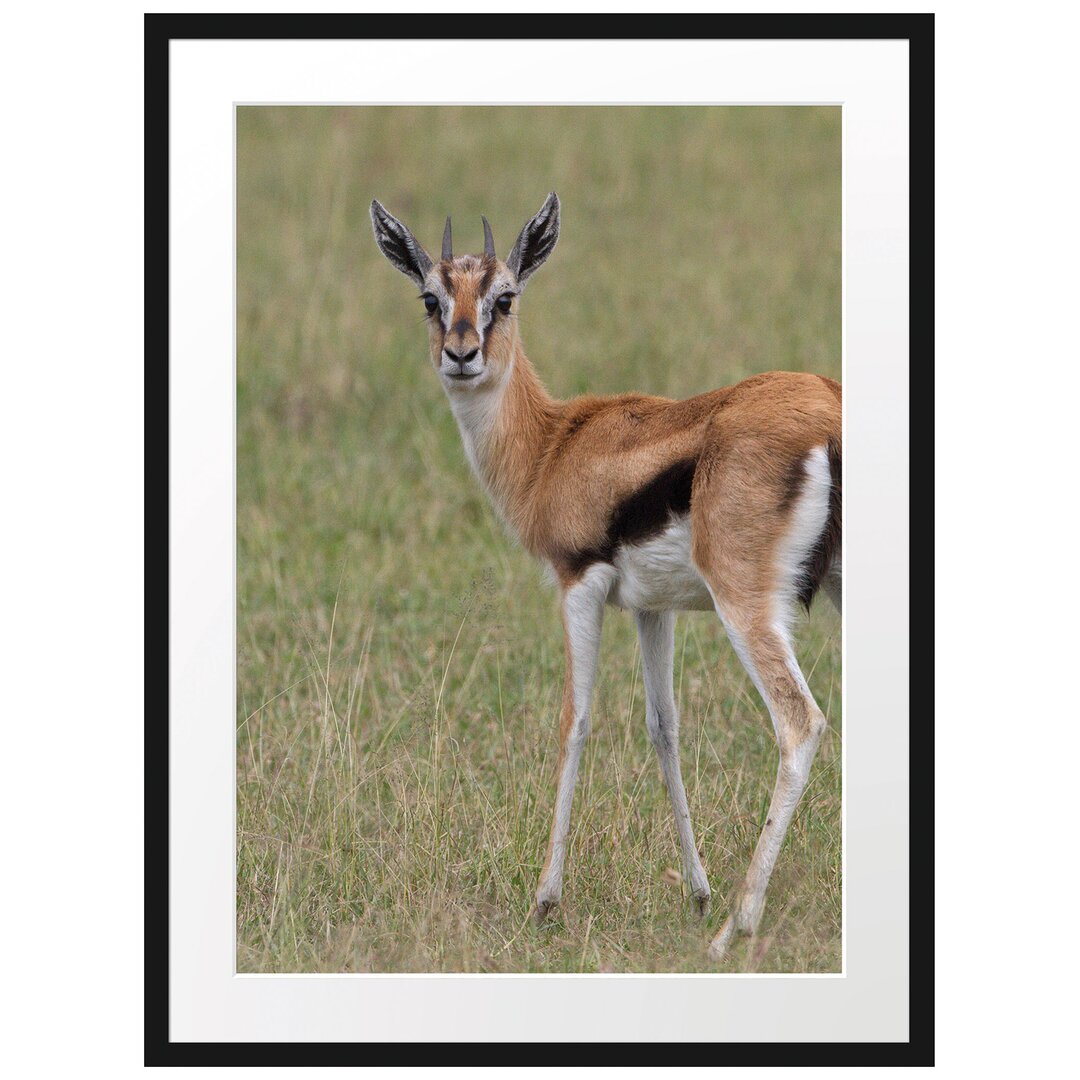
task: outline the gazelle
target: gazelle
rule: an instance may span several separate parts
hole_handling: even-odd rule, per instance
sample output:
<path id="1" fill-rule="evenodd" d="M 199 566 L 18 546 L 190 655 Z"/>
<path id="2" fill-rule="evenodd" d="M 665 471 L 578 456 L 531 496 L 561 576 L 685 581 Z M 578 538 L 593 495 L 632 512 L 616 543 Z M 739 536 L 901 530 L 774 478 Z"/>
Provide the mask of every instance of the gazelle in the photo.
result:
<path id="1" fill-rule="evenodd" d="M 503 520 L 528 551 L 550 566 L 560 592 L 566 659 L 554 817 L 533 911 L 539 923 L 561 899 L 573 791 L 589 720 L 605 604 L 634 611 L 640 643 L 646 692 L 646 723 L 673 807 L 685 872 L 694 902 L 704 914 L 711 892 L 696 846 L 680 766 L 673 670 L 675 614 L 681 610 L 714 610 L 770 713 L 781 756 L 771 804 L 746 876 L 709 954 L 719 959 L 735 933 L 754 933 L 761 917 L 767 885 L 826 723 L 807 686 L 792 647 L 792 618 L 797 601 L 808 606 L 821 585 L 839 609 L 841 586 L 841 385 L 811 374 L 769 373 L 682 401 L 634 393 L 556 401 L 545 390 L 524 352 L 516 317 L 524 284 L 552 253 L 559 235 L 560 202 L 554 192 L 524 227 L 505 261 L 497 258 L 488 219 L 483 218 L 484 254 L 454 257 L 448 217 L 439 261 L 432 259 L 405 225 L 373 200 L 371 214 L 376 242 L 387 259 L 417 285 L 428 316 L 430 355 L 459 426 L 468 461 Z"/>

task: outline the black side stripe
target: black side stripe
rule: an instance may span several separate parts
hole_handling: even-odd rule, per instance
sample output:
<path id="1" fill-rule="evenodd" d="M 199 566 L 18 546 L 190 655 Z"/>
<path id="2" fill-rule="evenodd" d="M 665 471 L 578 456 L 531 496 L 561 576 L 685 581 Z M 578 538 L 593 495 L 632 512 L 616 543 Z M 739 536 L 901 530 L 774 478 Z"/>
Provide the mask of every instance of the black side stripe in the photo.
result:
<path id="1" fill-rule="evenodd" d="M 640 543 L 663 532 L 673 517 L 689 513 L 692 489 L 697 460 L 692 458 L 677 461 L 654 477 L 636 492 L 617 505 L 610 518 L 604 540 L 595 547 L 570 553 L 565 558 L 566 567 L 576 575 L 596 562 L 612 563 L 618 546 Z"/>

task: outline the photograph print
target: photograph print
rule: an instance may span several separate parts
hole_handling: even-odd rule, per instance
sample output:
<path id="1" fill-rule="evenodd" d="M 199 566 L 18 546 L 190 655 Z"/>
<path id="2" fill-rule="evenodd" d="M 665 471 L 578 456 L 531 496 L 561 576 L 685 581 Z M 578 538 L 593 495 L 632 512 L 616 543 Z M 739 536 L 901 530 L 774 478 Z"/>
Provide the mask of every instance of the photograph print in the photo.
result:
<path id="1" fill-rule="evenodd" d="M 243 973 L 838 973 L 842 971 L 842 130 L 840 106 L 244 106 L 236 107 L 237 490 L 236 971 Z"/>

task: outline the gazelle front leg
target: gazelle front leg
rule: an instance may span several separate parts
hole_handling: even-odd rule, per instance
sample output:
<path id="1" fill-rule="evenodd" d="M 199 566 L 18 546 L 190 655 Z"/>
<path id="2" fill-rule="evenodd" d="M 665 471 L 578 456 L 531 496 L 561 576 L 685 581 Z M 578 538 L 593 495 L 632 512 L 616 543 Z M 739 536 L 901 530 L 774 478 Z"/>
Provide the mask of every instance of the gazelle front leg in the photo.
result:
<path id="1" fill-rule="evenodd" d="M 682 854 L 683 868 L 691 887 L 691 896 L 702 915 L 707 912 L 710 896 L 709 884 L 696 847 L 681 770 L 679 754 L 679 719 L 673 693 L 674 636 L 675 614 L 638 611 L 636 618 L 642 658 L 646 695 L 646 723 L 649 736 L 655 749 L 672 805 Z"/>
<path id="2" fill-rule="evenodd" d="M 566 668 L 560 727 L 560 746 L 557 769 L 557 785 L 554 814 L 545 862 L 536 893 L 534 919 L 538 925 L 561 899 L 563 870 L 568 838 L 573 792 L 582 751 L 589 728 L 589 713 L 597 666 L 604 607 L 611 580 L 611 567 L 598 565 L 591 568 L 574 584 L 564 589 L 562 596 L 562 614 L 565 642 Z"/>

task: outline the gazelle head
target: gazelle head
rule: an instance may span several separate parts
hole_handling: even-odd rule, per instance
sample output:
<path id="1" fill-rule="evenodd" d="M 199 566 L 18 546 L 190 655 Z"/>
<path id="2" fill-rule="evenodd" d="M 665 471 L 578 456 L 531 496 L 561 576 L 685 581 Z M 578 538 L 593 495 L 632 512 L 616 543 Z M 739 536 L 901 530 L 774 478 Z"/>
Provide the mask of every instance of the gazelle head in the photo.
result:
<path id="1" fill-rule="evenodd" d="M 389 261 L 419 286 L 428 321 L 431 360 L 448 391 L 457 392 L 499 382 L 509 373 L 518 341 L 516 320 L 519 296 L 528 278 L 548 258 L 558 239 L 560 203 L 553 191 L 535 216 L 524 227 L 505 262 L 496 257 L 491 227 L 483 217 L 484 254 L 453 256 L 451 220 L 447 218 L 439 261 L 433 260 L 403 223 L 391 215 L 377 200 L 370 205 L 376 243 Z"/>

